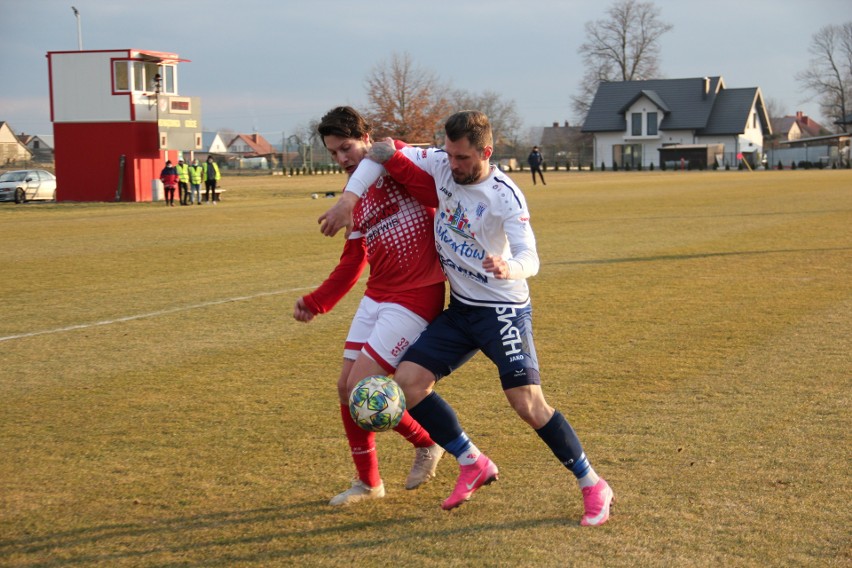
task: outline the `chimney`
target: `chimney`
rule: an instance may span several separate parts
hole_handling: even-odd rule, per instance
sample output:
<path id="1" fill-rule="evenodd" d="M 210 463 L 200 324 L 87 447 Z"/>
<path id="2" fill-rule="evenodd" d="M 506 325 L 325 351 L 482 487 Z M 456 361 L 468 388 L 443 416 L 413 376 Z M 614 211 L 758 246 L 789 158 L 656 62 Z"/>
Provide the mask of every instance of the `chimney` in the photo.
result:
<path id="1" fill-rule="evenodd" d="M 796 114 L 796 120 L 797 122 L 805 120 L 805 116 L 804 116 L 802 111 L 797 111 Z"/>
<path id="2" fill-rule="evenodd" d="M 570 121 L 566 120 L 564 122 L 564 127 L 568 128 L 569 126 L 569 122 Z"/>

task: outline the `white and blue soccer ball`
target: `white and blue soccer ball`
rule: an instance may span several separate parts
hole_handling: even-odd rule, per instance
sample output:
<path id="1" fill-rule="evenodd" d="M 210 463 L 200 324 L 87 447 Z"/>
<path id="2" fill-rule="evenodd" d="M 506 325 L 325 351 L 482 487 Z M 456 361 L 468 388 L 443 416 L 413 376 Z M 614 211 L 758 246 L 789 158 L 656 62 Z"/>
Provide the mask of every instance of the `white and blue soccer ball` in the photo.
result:
<path id="1" fill-rule="evenodd" d="M 390 430 L 399 424 L 405 409 L 405 400 L 403 392 L 397 383 L 387 376 L 375 375 L 363 379 L 357 383 L 350 394 L 349 401 L 349 410 L 354 421 L 365 430 L 377 432 Z"/>

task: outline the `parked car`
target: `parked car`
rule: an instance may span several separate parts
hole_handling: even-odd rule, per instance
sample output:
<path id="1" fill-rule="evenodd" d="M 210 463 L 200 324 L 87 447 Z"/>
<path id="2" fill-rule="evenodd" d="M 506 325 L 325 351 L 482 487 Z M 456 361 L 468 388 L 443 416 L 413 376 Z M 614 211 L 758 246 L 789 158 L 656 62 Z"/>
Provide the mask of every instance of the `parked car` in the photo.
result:
<path id="1" fill-rule="evenodd" d="M 14 201 L 19 204 L 32 200 L 55 200 L 57 179 L 55 175 L 45 170 L 16 170 L 0 174 L 0 201 Z"/>

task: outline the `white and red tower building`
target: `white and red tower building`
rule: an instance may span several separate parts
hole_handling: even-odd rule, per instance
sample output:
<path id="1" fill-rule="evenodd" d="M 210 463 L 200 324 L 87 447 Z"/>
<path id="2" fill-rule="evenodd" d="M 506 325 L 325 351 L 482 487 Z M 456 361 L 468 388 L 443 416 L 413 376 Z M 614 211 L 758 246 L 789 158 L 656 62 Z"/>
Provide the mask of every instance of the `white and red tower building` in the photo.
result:
<path id="1" fill-rule="evenodd" d="M 156 196 L 155 183 L 167 159 L 176 164 L 180 154 L 202 149 L 201 105 L 199 97 L 180 97 L 178 89 L 178 64 L 183 61 L 174 53 L 129 49 L 47 52 L 50 88 L 50 110 L 54 133 L 56 174 L 58 179 L 57 201 L 150 201 Z"/>

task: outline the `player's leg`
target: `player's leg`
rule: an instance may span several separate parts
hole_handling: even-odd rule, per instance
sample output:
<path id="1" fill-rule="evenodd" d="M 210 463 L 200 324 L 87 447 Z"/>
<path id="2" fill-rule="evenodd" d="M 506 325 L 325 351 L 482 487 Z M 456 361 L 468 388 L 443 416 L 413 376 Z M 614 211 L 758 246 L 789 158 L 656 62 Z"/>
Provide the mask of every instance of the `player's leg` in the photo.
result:
<path id="1" fill-rule="evenodd" d="M 344 361 L 337 385 L 341 418 L 350 448 L 350 452 L 357 474 L 350 488 L 331 499 L 330 505 L 344 505 L 366 499 L 383 497 L 385 493 L 383 484 L 379 473 L 375 442 L 375 433 L 360 428 L 351 417 L 348 402 L 350 390 L 349 383 L 353 368 L 360 355 L 361 349 L 375 320 L 375 310 L 372 304 L 363 301 L 360 305 L 350 326 L 344 349 Z"/>
<path id="2" fill-rule="evenodd" d="M 498 479 L 498 470 L 495 464 L 477 448 L 463 430 L 453 409 L 433 388 L 437 379 L 448 374 L 468 360 L 476 352 L 463 331 L 466 327 L 455 310 L 451 307 L 436 318 L 404 356 L 395 377 L 405 393 L 408 407 L 413 417 L 427 429 L 434 440 L 457 459 L 460 469 L 460 474 L 453 492 L 442 504 L 443 509 L 451 509 L 462 504 L 480 487 Z"/>
<path id="3" fill-rule="evenodd" d="M 417 338 L 426 326 L 426 322 L 422 317 L 402 306 L 391 303 L 380 303 L 375 306 L 376 317 L 371 331 L 350 374 L 348 387 L 350 392 L 359 380 L 372 375 L 393 375 L 400 360 L 410 344 Z M 406 410 L 399 423 L 393 430 L 402 436 L 415 447 L 415 460 L 405 482 L 406 489 L 414 489 L 434 478 L 438 463 L 444 452 L 442 448 L 434 442 L 425 429 Z"/>
<path id="4" fill-rule="evenodd" d="M 531 309 L 527 308 L 497 308 L 491 316 L 494 320 L 492 326 L 486 325 L 487 318 L 482 320 L 480 327 L 485 338 L 487 329 L 499 329 L 499 338 L 493 334 L 482 347 L 483 351 L 498 367 L 504 392 L 510 404 L 520 417 L 531 426 L 559 460 L 576 478 L 583 494 L 585 511 L 581 524 L 588 525 L 603 524 L 608 518 L 612 492 L 604 480 L 600 479 L 589 462 L 577 435 L 563 415 L 548 405 L 543 394 L 532 332 Z"/>
<path id="5" fill-rule="evenodd" d="M 338 384 L 339 405 L 341 418 L 350 448 L 350 454 L 356 469 L 356 477 L 352 482 L 351 487 L 331 499 L 330 505 L 345 505 L 366 499 L 383 497 L 385 493 L 383 484 L 379 473 L 375 442 L 375 433 L 365 430 L 358 426 L 352 418 L 349 411 L 347 386 L 354 360 L 350 358 L 345 358 Z"/>

